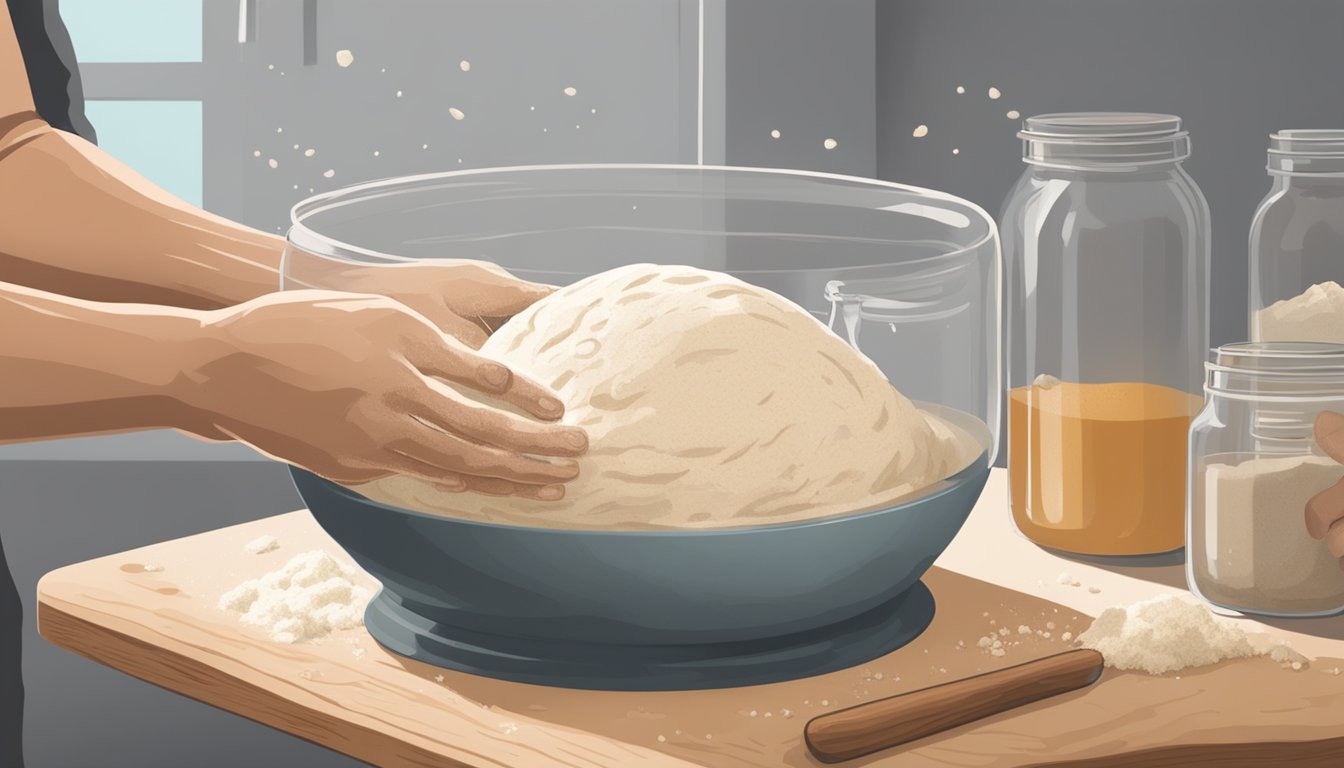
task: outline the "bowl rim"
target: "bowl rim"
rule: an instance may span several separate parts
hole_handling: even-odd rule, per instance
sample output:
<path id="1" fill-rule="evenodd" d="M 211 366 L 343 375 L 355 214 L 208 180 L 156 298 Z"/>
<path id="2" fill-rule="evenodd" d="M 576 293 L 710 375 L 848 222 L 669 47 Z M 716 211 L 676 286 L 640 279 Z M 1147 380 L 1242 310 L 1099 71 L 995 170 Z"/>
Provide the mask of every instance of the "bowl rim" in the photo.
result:
<path id="1" fill-rule="evenodd" d="M 372 507 L 380 511 L 449 524 L 488 529 L 500 529 L 514 534 L 620 538 L 695 538 L 711 536 L 754 535 L 777 532 L 781 533 L 854 522 L 913 509 L 957 490 L 982 474 L 988 475 L 992 468 L 987 465 L 988 448 L 966 467 L 940 481 L 944 485 L 935 491 L 897 504 L 861 512 L 840 514 L 811 520 L 779 524 L 728 528 L 615 530 L 536 527 L 472 520 L 411 510 L 378 502 L 337 483 L 300 467 L 290 465 L 290 472 L 297 482 L 298 472 L 308 475 L 333 492 L 349 501 Z M 307 499 L 303 499 L 307 510 L 314 515 Z"/>
<path id="2" fill-rule="evenodd" d="M 958 206 L 979 217 L 985 228 L 984 233 L 969 244 L 947 252 L 907 262 L 914 263 L 962 258 L 997 240 L 997 224 L 984 208 L 971 201 L 942 191 L 879 179 L 796 169 L 718 165 L 620 163 L 594 163 L 590 164 L 546 164 L 486 167 L 400 176 L 364 182 L 319 193 L 299 201 L 290 209 L 290 228 L 286 235 L 286 242 L 320 258 L 348 260 L 362 258 L 385 263 L 402 263 L 420 261 L 416 258 L 395 255 L 337 240 L 314 230 L 305 223 L 306 218 L 338 202 L 399 193 L 400 189 L 431 181 L 461 179 L 510 173 L 595 170 L 600 171 L 707 171 L 733 175 L 772 175 L 847 183 L 860 186 L 901 192 Z M 835 270 L 820 265 L 817 270 Z M 792 270 L 806 272 L 812 269 Z"/>

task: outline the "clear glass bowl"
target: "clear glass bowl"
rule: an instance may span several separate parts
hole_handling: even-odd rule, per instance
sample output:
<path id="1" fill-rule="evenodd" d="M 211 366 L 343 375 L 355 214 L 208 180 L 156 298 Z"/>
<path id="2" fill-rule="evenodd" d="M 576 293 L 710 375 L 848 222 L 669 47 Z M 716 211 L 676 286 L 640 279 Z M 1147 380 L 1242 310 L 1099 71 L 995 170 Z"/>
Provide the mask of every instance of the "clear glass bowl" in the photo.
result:
<path id="1" fill-rule="evenodd" d="M 775 292 L 802 306 L 873 360 L 902 394 L 915 400 L 969 414 L 985 425 L 986 461 L 993 463 L 998 445 L 1000 394 L 1000 265 L 998 236 L 992 219 L 978 206 L 944 193 L 872 180 L 796 171 L 667 165 L 590 165 L 485 169 L 383 180 L 318 195 L 296 206 L 282 267 L 282 287 L 342 288 L 341 267 L 442 259 L 479 259 L 493 262 L 528 280 L 559 285 L 630 263 L 680 264 L 726 272 Z"/>
<path id="2" fill-rule="evenodd" d="M 357 266 L 452 258 L 488 259 L 527 279 L 561 285 L 626 263 L 672 263 L 724 271 L 779 293 L 807 310 L 873 359 L 898 389 L 982 441 L 980 458 L 922 497 L 886 509 L 786 524 L 719 530 L 572 530 L 504 525 L 435 516 L 385 505 L 295 468 L 295 484 L 318 523 L 384 587 L 366 611 L 365 624 L 377 642 L 398 653 L 452 669 L 527 683 L 618 690 L 662 690 L 762 684 L 854 666 L 886 654 L 918 635 L 933 618 L 933 600 L 918 580 L 957 533 L 981 492 L 998 444 L 1000 368 L 998 235 L 991 219 L 976 206 L 940 193 L 868 180 L 788 171 L 670 166 L 583 166 L 470 171 L 376 182 L 319 196 L 297 206 L 282 269 L 284 287 L 344 288 L 340 275 Z"/>

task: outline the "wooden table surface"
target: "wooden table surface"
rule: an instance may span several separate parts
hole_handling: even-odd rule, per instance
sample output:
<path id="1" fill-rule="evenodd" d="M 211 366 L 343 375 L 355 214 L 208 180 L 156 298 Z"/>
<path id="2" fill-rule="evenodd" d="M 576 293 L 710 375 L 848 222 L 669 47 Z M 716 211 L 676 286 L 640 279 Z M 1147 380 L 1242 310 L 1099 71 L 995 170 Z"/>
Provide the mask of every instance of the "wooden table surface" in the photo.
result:
<path id="1" fill-rule="evenodd" d="M 828 711 L 1037 658 L 1063 649 L 1062 632 L 1080 632 L 1103 607 L 1166 592 L 1184 592 L 1183 567 L 1172 557 L 1114 564 L 1068 559 L 1043 551 L 1016 534 L 1006 511 L 1005 476 L 997 469 L 964 530 L 925 578 L 939 605 L 933 625 L 913 643 L 867 665 L 802 680 L 736 689 L 666 693 L 576 691 L 502 682 L 443 670 L 385 652 L 361 628 L 294 645 L 276 644 L 215 606 L 220 594 L 310 549 L 323 549 L 344 556 L 306 512 L 300 511 L 81 563 L 49 573 L 39 585 L 38 629 L 50 642 L 122 671 L 379 766 L 816 766 L 799 738 L 806 719 Z M 1282 636 L 1315 660 L 1297 672 L 1260 657 L 1159 677 L 1110 671 L 1094 686 L 851 763 L 876 766 L 1169 765 L 1344 765 L 1344 660 L 1344 629 L 1339 618 L 1263 625 L 1243 619 L 1250 629 Z M 1009 628 L 1007 654 L 996 658 L 975 645 L 979 636 Z M 261 555 L 246 553 L 243 544 L 265 533 L 277 537 L 280 549 Z M 1059 584 L 1059 573 L 1068 572 L 1081 586 Z"/>

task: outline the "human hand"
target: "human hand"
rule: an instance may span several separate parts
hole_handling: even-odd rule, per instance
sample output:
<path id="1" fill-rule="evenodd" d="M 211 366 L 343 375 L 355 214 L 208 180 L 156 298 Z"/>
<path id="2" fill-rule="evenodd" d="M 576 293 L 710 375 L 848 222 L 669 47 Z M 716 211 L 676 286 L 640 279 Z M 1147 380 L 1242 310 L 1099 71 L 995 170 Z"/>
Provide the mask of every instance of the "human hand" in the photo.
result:
<path id="1" fill-rule="evenodd" d="M 440 261 L 382 265 L 345 269 L 336 274 L 323 275 L 312 281 L 346 290 L 390 297 L 420 313 L 440 328 L 474 349 L 479 349 L 491 333 L 516 313 L 552 292 L 550 287 L 521 280 L 496 265 L 487 262 L 464 260 Z"/>
<path id="2" fill-rule="evenodd" d="M 1308 499 L 1305 510 L 1306 524 L 1309 535 L 1316 539 L 1324 539 L 1332 556 L 1339 559 L 1340 565 L 1344 569 L 1344 479 Z M 1344 464 L 1344 415 L 1328 411 L 1322 411 L 1315 420 L 1314 434 L 1317 444 L 1332 458 Z"/>
<path id="3" fill-rule="evenodd" d="M 240 305 L 206 313 L 204 337 L 211 350 L 179 386 L 177 396 L 192 413 L 187 430 L 210 439 L 241 439 L 267 454 L 341 483 L 361 483 L 394 473 L 415 475 L 448 490 L 553 500 L 563 498 L 563 484 L 579 474 L 574 457 L 587 450 L 587 435 L 579 428 L 543 423 L 481 403 L 479 397 L 497 398 L 545 422 L 561 418 L 564 406 L 546 388 L 472 351 L 421 316 L 387 297 L 306 290 L 268 295 Z"/>

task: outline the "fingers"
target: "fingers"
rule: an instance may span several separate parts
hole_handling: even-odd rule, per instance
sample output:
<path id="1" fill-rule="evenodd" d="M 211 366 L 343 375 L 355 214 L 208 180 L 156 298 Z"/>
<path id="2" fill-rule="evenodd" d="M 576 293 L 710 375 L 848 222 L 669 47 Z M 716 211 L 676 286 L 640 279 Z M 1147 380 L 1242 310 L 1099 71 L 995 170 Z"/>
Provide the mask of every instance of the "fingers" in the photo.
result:
<path id="1" fill-rule="evenodd" d="M 1325 537 L 1326 544 L 1332 556 L 1338 559 L 1344 558 L 1344 522 L 1336 524 L 1329 529 Z"/>
<path id="2" fill-rule="evenodd" d="M 1323 538 L 1333 525 L 1344 516 L 1344 480 L 1341 480 L 1315 495 L 1308 500 L 1305 510 L 1306 525 L 1309 535 L 1317 539 Z"/>
<path id="3" fill-rule="evenodd" d="M 398 425 L 401 434 L 383 444 L 388 452 L 413 459 L 438 470 L 437 476 L 421 471 L 416 473 L 433 481 L 446 477 L 450 485 L 455 476 L 467 475 L 504 480 L 531 485 L 548 485 L 573 480 L 579 473 L 579 464 L 571 459 L 536 457 L 519 454 L 491 446 L 474 443 L 462 437 L 433 428 L 414 419 L 409 419 Z"/>
<path id="4" fill-rule="evenodd" d="M 518 279 L 504 270 L 493 265 L 473 264 L 459 267 L 453 275 L 445 293 L 445 301 L 450 309 L 462 316 L 503 317 L 511 316 L 551 293 L 553 289 L 547 286 Z"/>
<path id="5" fill-rule="evenodd" d="M 495 396 L 545 421 L 556 421 L 564 415 L 564 407 L 560 400 L 548 389 L 536 382 L 517 374 L 502 364 L 464 348 L 446 337 L 439 346 L 429 343 L 410 345 L 406 352 L 407 361 L 421 373 L 470 387 Z"/>
<path id="6" fill-rule="evenodd" d="M 432 379 L 427 379 L 425 388 L 394 396 L 391 401 L 395 407 L 437 428 L 463 436 L 475 441 L 517 452 L 549 456 L 572 457 L 582 455 L 588 448 L 587 432 L 577 427 L 542 424 L 490 406 L 468 401 L 450 387 Z"/>
<path id="7" fill-rule="evenodd" d="M 1322 449 L 1332 458 L 1339 462 L 1344 463 L 1344 415 L 1330 411 L 1322 411 L 1316 417 L 1314 427 L 1315 439 Z"/>
<path id="8" fill-rule="evenodd" d="M 402 303 L 422 316 L 441 331 L 455 338 L 472 349 L 479 349 L 488 338 L 488 332 L 482 326 L 471 320 L 458 315 L 445 306 L 437 297 L 415 296 L 404 296 L 399 298 Z"/>

